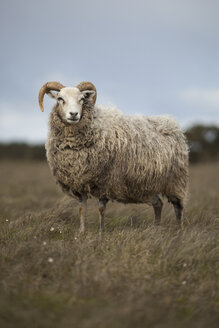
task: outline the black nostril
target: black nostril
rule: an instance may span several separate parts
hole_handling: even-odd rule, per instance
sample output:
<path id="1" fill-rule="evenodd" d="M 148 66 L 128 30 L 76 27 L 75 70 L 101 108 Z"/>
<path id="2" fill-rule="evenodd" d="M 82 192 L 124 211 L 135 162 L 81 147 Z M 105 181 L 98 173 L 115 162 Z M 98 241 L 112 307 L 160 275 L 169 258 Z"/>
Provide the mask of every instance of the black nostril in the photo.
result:
<path id="1" fill-rule="evenodd" d="M 73 112 L 68 113 L 73 117 L 76 117 L 78 114 L 78 112 L 73 113 Z"/>

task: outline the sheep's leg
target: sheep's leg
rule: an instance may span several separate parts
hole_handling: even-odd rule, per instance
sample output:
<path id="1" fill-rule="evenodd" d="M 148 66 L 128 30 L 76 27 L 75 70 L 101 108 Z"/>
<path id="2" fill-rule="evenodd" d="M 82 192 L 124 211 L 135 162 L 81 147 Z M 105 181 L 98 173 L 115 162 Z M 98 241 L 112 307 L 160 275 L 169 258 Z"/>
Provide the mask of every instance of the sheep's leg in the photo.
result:
<path id="1" fill-rule="evenodd" d="M 163 203 L 160 197 L 159 196 L 157 197 L 156 198 L 152 205 L 153 205 L 154 212 L 155 216 L 155 224 L 158 225 L 160 224 L 161 219 L 161 215 L 163 204 Z"/>
<path id="2" fill-rule="evenodd" d="M 176 219 L 179 224 L 181 224 L 183 217 L 183 205 L 181 200 L 177 198 L 173 199 L 175 200 L 171 200 L 171 202 L 173 205 L 175 211 Z"/>
<path id="3" fill-rule="evenodd" d="M 84 233 L 85 231 L 86 211 L 87 213 L 87 195 L 82 195 L 80 198 L 79 215 L 80 213 L 80 230 L 79 228 L 80 233 Z"/>
<path id="4" fill-rule="evenodd" d="M 101 232 L 105 231 L 104 230 L 104 217 L 106 205 L 108 201 L 108 200 L 104 198 L 105 199 L 99 199 L 99 205 L 98 209 L 99 213 L 100 231 Z"/>

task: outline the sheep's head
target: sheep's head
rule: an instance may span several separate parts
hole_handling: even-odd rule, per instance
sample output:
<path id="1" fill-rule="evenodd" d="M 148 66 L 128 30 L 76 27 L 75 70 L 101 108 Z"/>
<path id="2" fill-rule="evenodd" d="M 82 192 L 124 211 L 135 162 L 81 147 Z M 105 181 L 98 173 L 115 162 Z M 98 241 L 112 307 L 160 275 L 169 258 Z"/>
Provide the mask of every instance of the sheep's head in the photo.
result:
<path id="1" fill-rule="evenodd" d="M 94 85 L 90 82 L 82 82 L 75 87 L 66 87 L 61 84 L 57 82 L 48 82 L 42 86 L 39 93 L 39 104 L 42 112 L 44 111 L 43 102 L 44 96 L 46 92 L 49 96 L 57 101 L 58 109 L 62 118 L 68 123 L 71 124 L 78 123 L 82 117 L 84 104 L 90 103 L 94 105 L 96 101 L 96 89 Z"/>

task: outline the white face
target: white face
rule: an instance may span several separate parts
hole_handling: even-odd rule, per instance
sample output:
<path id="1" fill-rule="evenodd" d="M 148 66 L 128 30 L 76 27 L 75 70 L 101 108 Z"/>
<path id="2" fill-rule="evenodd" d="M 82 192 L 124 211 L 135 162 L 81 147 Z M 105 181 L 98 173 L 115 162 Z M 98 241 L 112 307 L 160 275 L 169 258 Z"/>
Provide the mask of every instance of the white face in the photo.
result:
<path id="1" fill-rule="evenodd" d="M 95 93 L 95 91 L 86 90 L 81 92 L 78 88 L 74 87 L 66 87 L 62 89 L 61 89 L 59 93 L 50 92 L 47 94 L 51 97 L 56 99 L 59 104 L 59 105 L 62 110 L 66 120 L 69 124 L 74 124 L 79 122 L 82 116 L 82 111 L 83 103 L 85 99 L 85 97 L 93 97 Z"/>

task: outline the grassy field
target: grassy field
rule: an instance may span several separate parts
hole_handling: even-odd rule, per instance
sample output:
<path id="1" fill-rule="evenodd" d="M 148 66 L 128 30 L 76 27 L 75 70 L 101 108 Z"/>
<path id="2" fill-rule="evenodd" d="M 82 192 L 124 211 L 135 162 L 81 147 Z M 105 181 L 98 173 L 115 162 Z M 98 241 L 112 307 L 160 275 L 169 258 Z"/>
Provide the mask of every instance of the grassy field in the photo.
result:
<path id="1" fill-rule="evenodd" d="M 179 229 L 176 224 L 172 207 L 165 203 L 162 224 L 158 227 L 153 225 L 153 213 L 151 208 L 145 205 L 123 205 L 115 203 L 108 204 L 106 215 L 106 230 L 103 237 L 99 236 L 96 201 L 90 199 L 88 206 L 87 232 L 83 237 L 78 234 L 79 221 L 77 203 L 64 195 L 55 184 L 51 176 L 46 163 L 26 162 L 0 162 L 0 218 L 1 222 L 0 237 L 0 327 L 78 327 L 82 328 L 99 327 L 198 327 L 218 327 L 219 323 L 218 269 L 219 252 L 218 241 L 219 213 L 219 163 L 194 166 L 190 168 L 191 176 L 190 189 L 183 230 Z"/>

